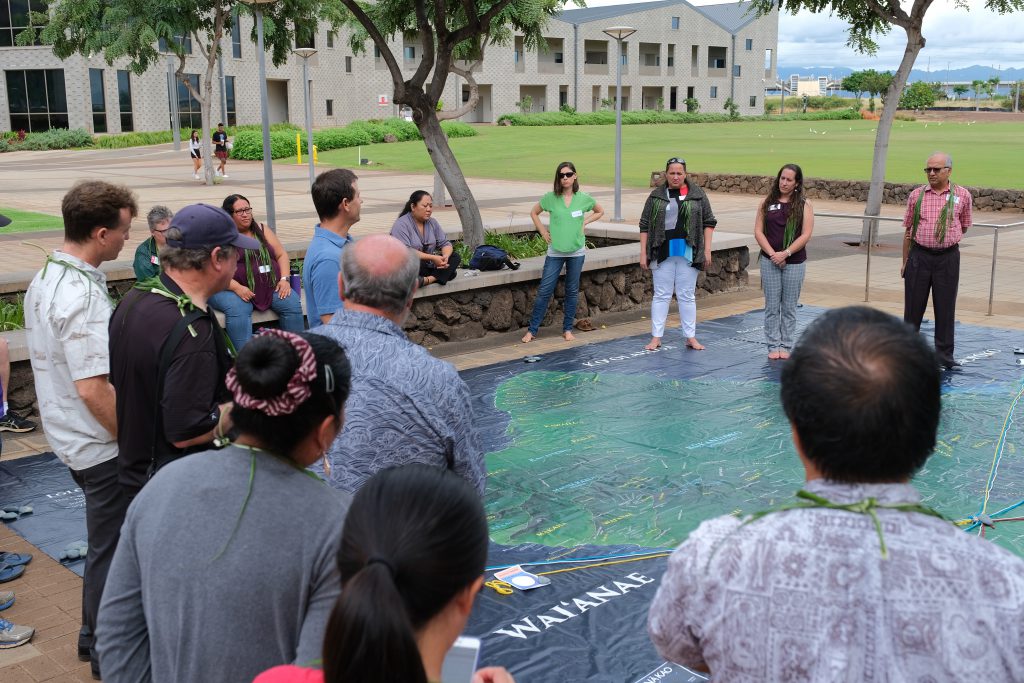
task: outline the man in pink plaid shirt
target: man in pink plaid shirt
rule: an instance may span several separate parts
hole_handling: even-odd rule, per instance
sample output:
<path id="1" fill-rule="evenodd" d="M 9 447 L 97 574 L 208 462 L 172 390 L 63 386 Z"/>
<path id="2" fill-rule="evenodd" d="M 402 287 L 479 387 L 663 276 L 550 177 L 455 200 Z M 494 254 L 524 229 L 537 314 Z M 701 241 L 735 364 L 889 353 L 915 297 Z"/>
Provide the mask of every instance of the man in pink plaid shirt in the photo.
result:
<path id="1" fill-rule="evenodd" d="M 941 365 L 947 369 L 960 365 L 954 359 L 954 326 L 960 262 L 959 243 L 972 224 L 972 197 L 966 189 L 950 182 L 952 159 L 947 153 L 937 152 L 928 157 L 925 170 L 929 184 L 916 189 L 910 194 L 903 224 L 906 229 L 901 270 L 905 288 L 904 320 L 919 330 L 931 292 L 935 321 L 934 343 Z"/>

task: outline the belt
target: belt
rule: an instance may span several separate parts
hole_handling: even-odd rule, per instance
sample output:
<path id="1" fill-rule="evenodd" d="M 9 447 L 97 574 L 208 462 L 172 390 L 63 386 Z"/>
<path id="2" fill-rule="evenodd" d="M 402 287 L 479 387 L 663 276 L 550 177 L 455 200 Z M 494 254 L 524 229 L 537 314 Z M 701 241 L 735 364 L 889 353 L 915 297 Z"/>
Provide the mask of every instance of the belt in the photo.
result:
<path id="1" fill-rule="evenodd" d="M 941 255 L 952 251 L 958 249 L 958 242 L 952 245 L 944 248 L 938 249 L 926 247 L 916 242 L 912 245 L 917 249 L 919 249 L 934 255 Z"/>

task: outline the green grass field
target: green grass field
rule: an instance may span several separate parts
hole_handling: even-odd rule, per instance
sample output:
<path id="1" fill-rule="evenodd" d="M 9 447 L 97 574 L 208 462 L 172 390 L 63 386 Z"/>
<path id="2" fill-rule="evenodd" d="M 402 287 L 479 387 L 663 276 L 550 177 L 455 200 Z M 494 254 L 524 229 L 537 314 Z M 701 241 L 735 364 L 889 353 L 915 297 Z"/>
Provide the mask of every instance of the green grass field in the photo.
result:
<path id="1" fill-rule="evenodd" d="M 63 222 L 60 217 L 34 212 L 18 210 L 0 206 L 0 214 L 6 216 L 12 220 L 11 224 L 0 229 L 0 234 L 46 231 L 51 230 L 63 230 Z"/>
<path id="2" fill-rule="evenodd" d="M 666 158 L 677 155 L 687 159 L 689 171 L 773 175 L 783 163 L 798 162 L 808 177 L 859 180 L 869 180 L 877 121 L 755 121 L 751 122 L 674 125 L 636 125 L 623 127 L 623 184 L 629 187 L 647 187 L 651 170 L 660 170 Z M 614 182 L 615 126 L 523 127 L 479 126 L 477 137 L 451 140 L 451 145 L 466 176 L 549 181 L 557 164 L 570 159 L 579 169 L 581 182 L 608 185 Z M 886 179 L 892 182 L 924 182 L 923 165 L 930 153 L 938 149 L 947 150 L 955 160 L 954 179 L 973 186 L 1024 189 L 1024 175 L 1016 170 L 1024 154 L 1024 123 L 895 122 L 891 137 Z M 370 159 L 374 169 L 429 173 L 433 170 L 422 141 L 362 146 L 362 157 Z M 341 149 L 319 155 L 323 163 L 346 167 L 355 167 L 357 149 Z"/>

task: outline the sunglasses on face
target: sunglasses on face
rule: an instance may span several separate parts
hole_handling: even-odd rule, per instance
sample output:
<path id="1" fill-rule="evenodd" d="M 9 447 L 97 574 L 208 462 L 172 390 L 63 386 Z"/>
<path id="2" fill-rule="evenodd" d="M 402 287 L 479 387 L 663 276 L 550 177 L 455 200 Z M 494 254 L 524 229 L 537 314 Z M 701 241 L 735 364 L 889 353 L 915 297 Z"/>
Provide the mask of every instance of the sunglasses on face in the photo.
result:
<path id="1" fill-rule="evenodd" d="M 927 167 L 923 169 L 926 174 L 939 173 L 946 168 L 950 168 L 947 165 L 942 167 Z"/>
<path id="2" fill-rule="evenodd" d="M 558 174 L 560 178 L 565 179 L 571 178 L 575 176 L 575 172 L 561 172 Z"/>

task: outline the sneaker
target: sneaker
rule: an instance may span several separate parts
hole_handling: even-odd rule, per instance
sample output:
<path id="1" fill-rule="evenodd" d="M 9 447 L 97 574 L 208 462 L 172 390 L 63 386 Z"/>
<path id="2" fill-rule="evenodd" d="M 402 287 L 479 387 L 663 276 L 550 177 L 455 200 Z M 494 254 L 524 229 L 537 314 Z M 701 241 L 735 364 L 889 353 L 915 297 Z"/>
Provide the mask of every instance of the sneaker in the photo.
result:
<path id="1" fill-rule="evenodd" d="M 224 173 L 220 174 L 222 178 L 229 178 L 228 174 Z"/>
<path id="2" fill-rule="evenodd" d="M 223 175 L 222 174 L 219 170 L 215 170 L 215 176 L 219 177 Z"/>
<path id="3" fill-rule="evenodd" d="M 0 420 L 0 431 L 7 431 L 20 433 L 29 432 L 37 428 L 37 423 L 20 416 L 12 411 L 8 411 Z"/>
<path id="4" fill-rule="evenodd" d="M 34 634 L 34 628 L 30 627 L 16 625 L 3 619 L 0 619 L 0 649 L 4 649 L 13 648 L 25 644 L 31 639 Z"/>
<path id="5" fill-rule="evenodd" d="M 200 175 L 198 173 L 194 173 L 193 176 L 194 179 L 200 179 Z"/>
<path id="6" fill-rule="evenodd" d="M 4 610 L 11 606 L 15 601 L 15 593 L 12 591 L 0 591 L 0 611 Z"/>

